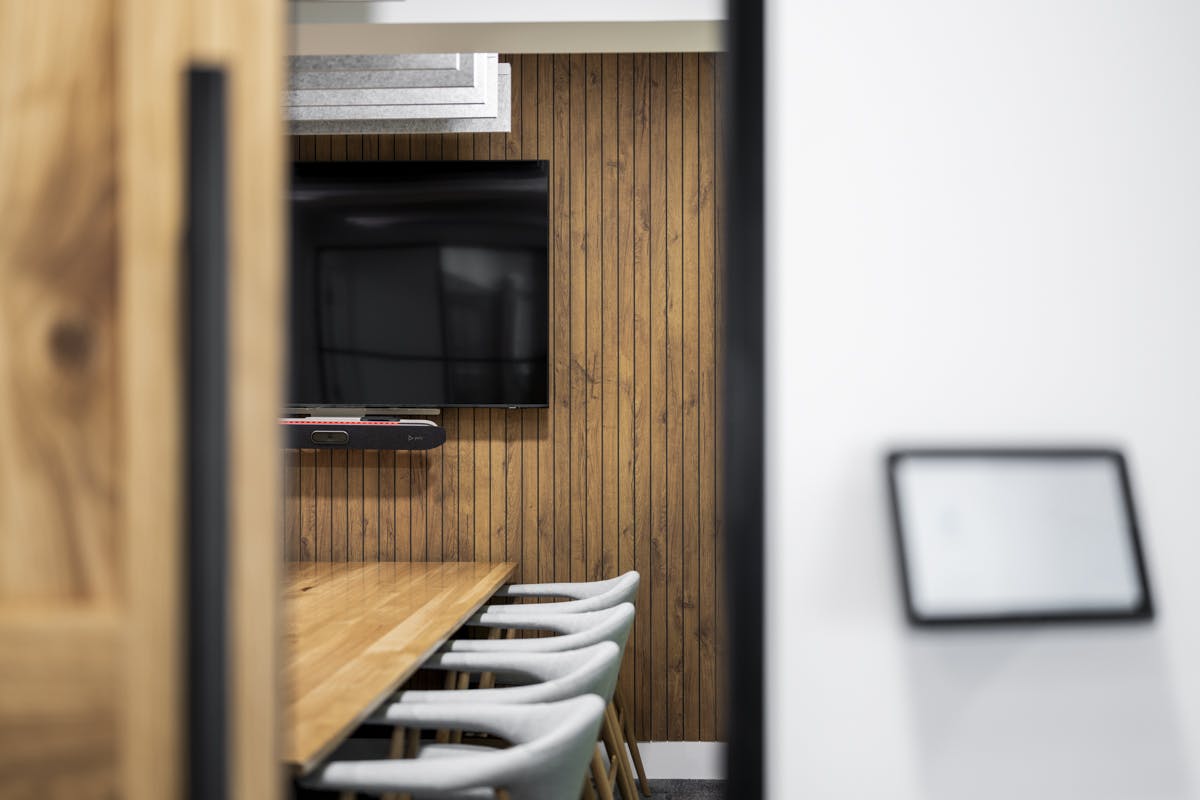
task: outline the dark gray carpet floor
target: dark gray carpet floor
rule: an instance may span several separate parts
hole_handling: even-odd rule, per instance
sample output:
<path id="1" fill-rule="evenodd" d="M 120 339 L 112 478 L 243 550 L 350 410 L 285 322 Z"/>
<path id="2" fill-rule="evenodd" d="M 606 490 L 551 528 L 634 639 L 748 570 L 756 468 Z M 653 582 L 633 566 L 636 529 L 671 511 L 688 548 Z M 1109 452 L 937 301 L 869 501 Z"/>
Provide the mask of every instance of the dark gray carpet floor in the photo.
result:
<path id="1" fill-rule="evenodd" d="M 650 780 L 653 800 L 725 800 L 725 781 L 711 780 Z"/>

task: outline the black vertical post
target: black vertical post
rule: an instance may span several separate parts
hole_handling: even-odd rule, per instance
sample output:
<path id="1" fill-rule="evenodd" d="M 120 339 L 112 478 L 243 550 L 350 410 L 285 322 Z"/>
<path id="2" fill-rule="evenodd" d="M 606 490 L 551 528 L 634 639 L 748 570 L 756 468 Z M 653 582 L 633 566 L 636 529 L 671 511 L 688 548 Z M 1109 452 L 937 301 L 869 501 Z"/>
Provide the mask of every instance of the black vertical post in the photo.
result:
<path id="1" fill-rule="evenodd" d="M 729 734 L 727 777 L 738 798 L 755 800 L 764 796 L 764 424 L 764 75 L 764 0 L 734 0 L 728 4 L 728 67 L 724 110 L 729 133 L 724 156 L 729 178 L 725 203 L 728 246 L 725 265 L 724 420 L 726 536 L 725 563 L 729 613 L 728 636 L 728 672 Z"/>
<path id="2" fill-rule="evenodd" d="M 188 796 L 194 800 L 220 800 L 228 796 L 228 711 L 227 666 L 228 591 L 227 404 L 228 372 L 227 311 L 226 80 L 223 70 L 193 69 L 188 72 L 187 167 L 187 249 L 185 290 L 187 410 L 185 422 L 187 544 Z"/>

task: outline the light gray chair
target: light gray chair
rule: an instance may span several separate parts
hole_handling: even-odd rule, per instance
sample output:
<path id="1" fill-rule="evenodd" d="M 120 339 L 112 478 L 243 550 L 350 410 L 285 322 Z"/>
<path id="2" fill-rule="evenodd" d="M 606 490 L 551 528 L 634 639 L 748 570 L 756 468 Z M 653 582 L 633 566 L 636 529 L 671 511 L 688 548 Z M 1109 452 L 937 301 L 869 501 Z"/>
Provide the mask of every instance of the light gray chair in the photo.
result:
<path id="1" fill-rule="evenodd" d="M 467 625 L 501 629 L 521 629 L 549 631 L 559 635 L 539 638 L 513 639 L 457 639 L 446 642 L 441 652 L 465 653 L 470 652 L 514 653 L 559 652 L 581 648 L 605 641 L 612 641 L 623 650 L 636 612 L 632 604 L 625 603 L 609 609 L 573 614 L 523 615 L 519 620 L 506 613 L 485 612 L 474 615 L 467 621 Z"/>
<path id="2" fill-rule="evenodd" d="M 399 692 L 392 702 L 382 707 L 369 720 L 375 724 L 389 724 L 388 712 L 399 705 L 415 703 L 434 704 L 457 703 L 494 704 L 554 702 L 586 694 L 595 694 L 607 700 L 613 695 L 620 663 L 621 650 L 617 643 L 604 641 L 581 649 L 559 652 L 466 653 L 444 652 L 436 654 L 422 664 L 422 669 L 474 673 L 491 672 L 506 686 L 493 688 L 453 690 L 408 690 Z"/>
<path id="3" fill-rule="evenodd" d="M 467 624 L 498 629 L 520 629 L 549 631 L 560 635 L 538 638 L 504 639 L 460 639 L 449 642 L 443 649 L 450 652 L 481 652 L 504 653 L 554 652 L 590 645 L 598 641 L 612 641 L 624 650 L 635 613 L 632 603 L 623 603 L 611 609 L 570 614 L 554 613 L 513 615 L 506 612 L 483 611 L 470 618 Z M 640 754 L 631 742 L 632 728 L 628 719 L 623 720 L 614 703 L 610 701 L 603 727 L 606 746 L 613 764 L 614 774 L 626 798 L 632 800 L 637 793 L 633 783 L 633 771 L 626 753 L 627 746 L 633 756 L 642 793 L 649 797 L 649 787 L 642 768 Z"/>
<path id="4" fill-rule="evenodd" d="M 575 800 L 581 787 L 605 712 L 605 702 L 593 694 L 554 703 L 522 705 L 400 704 L 390 710 L 393 722 L 416 729 L 465 728 L 486 732 L 512 743 L 512 747 L 407 759 L 331 760 L 298 781 L 309 789 L 379 794 L 394 792 L 410 793 L 415 798 L 463 798 L 488 797 L 487 791 L 505 791 L 511 800 Z"/>
<path id="5" fill-rule="evenodd" d="M 453 690 L 409 690 L 398 693 L 394 701 L 382 707 L 367 720 L 369 724 L 395 726 L 392 753 L 397 756 L 406 750 L 426 758 L 458 754 L 471 745 L 450 744 L 446 732 L 440 732 L 436 743 L 402 742 L 406 731 L 397 720 L 404 718 L 404 706 L 415 703 L 428 704 L 526 704 L 554 702 L 588 694 L 598 695 L 607 703 L 611 701 L 620 667 L 621 649 L 615 642 L 606 641 L 578 650 L 544 653 L 439 653 L 421 665 L 426 669 L 467 673 L 491 673 L 503 682 L 519 684 L 493 688 Z M 601 800 L 611 800 L 613 775 L 605 767 L 597 746 L 592 757 L 592 774 Z M 616 744 L 605 738 L 604 744 L 612 750 L 616 750 Z"/>
<path id="6" fill-rule="evenodd" d="M 525 584 L 514 584 L 503 587 L 495 596 L 510 598 L 570 598 L 566 601 L 542 603 L 491 604 L 484 608 L 485 613 L 517 617 L 558 613 L 574 613 L 605 609 L 624 602 L 635 603 L 641 576 L 637 571 L 630 571 L 618 577 L 604 581 Z M 648 797 L 650 792 L 637 738 L 634 730 L 631 707 L 619 685 L 612 701 L 612 710 L 618 724 L 620 734 L 631 753 L 641 792 Z"/>
<path id="7" fill-rule="evenodd" d="M 493 596 L 513 599 L 565 597 L 570 599 L 561 602 L 547 603 L 490 604 L 482 610 L 487 613 L 532 614 L 555 613 L 576 613 L 606 609 L 624 603 L 636 603 L 640 577 L 638 571 L 630 571 L 611 580 L 573 583 L 515 584 L 504 586 Z"/>

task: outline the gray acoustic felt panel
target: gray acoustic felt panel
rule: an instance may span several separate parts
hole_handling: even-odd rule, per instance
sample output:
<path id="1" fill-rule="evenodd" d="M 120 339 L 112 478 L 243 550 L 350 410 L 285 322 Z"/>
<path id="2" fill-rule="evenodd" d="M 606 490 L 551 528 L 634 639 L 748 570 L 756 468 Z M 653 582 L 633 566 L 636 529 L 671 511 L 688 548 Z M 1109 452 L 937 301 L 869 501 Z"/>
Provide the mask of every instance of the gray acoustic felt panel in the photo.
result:
<path id="1" fill-rule="evenodd" d="M 437 102 L 437 95 L 430 95 L 423 103 L 414 95 L 395 94 L 402 90 L 356 89 L 343 89 L 324 97 L 340 102 L 321 105 L 291 105 L 286 108 L 290 134 L 304 134 L 506 132 L 511 131 L 511 65 L 499 63 L 496 54 L 487 54 L 487 91 L 482 102 Z"/>

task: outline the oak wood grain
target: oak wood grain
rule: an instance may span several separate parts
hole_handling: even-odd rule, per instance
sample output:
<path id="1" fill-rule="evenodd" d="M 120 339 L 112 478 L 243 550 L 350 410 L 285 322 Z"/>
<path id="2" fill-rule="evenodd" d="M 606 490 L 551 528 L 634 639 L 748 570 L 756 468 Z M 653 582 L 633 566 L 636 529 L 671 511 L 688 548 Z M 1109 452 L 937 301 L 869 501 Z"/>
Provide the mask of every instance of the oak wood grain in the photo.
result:
<path id="1" fill-rule="evenodd" d="M 42 3 L 0 3 L 0 282 L 0 411 L 10 423 L 0 458 L 0 798 L 101 798 L 120 790 L 120 695 L 124 673 L 118 648 L 123 620 L 125 538 L 120 521 L 123 481 L 119 454 L 125 443 L 120 402 L 118 287 L 118 104 L 117 43 L 113 2 L 77 4 L 50 0 Z"/>
<path id="2" fill-rule="evenodd" d="M 456 562 L 429 563 L 387 561 L 370 563 L 309 562 L 288 564 L 284 588 L 285 648 L 285 715 L 284 762 L 301 771 L 309 770 L 405 680 L 512 575 L 516 563 Z"/>

